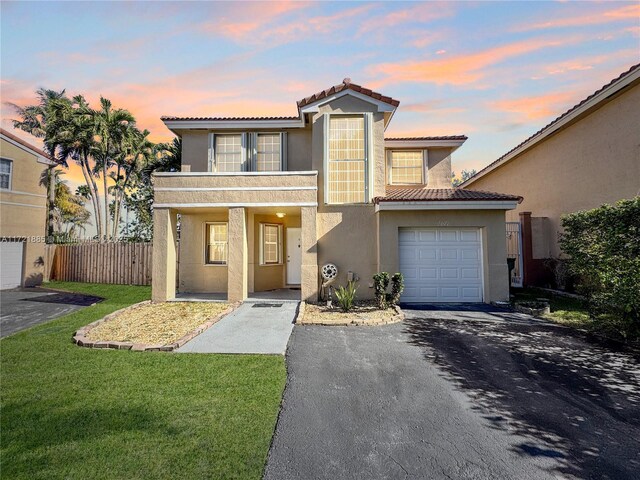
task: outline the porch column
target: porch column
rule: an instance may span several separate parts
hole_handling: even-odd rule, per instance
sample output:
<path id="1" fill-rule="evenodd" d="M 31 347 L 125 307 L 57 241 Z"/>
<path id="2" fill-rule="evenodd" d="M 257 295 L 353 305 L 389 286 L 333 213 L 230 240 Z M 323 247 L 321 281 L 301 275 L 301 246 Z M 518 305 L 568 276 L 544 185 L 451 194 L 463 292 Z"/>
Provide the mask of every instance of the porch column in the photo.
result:
<path id="1" fill-rule="evenodd" d="M 318 280 L 317 247 L 316 214 L 316 207 L 301 207 L 301 300 L 311 303 L 317 303 L 318 299 Z"/>
<path id="2" fill-rule="evenodd" d="M 247 213 L 244 207 L 233 207 L 229 209 L 228 234 L 228 302 L 235 302 L 244 301 L 248 295 L 248 250 L 247 227 Z"/>
<path id="3" fill-rule="evenodd" d="M 176 212 L 169 209 L 154 209 L 153 216 L 154 227 L 153 246 L 152 287 L 152 302 L 163 302 L 175 298 L 176 290 L 176 261 L 177 239 L 177 216 Z"/>

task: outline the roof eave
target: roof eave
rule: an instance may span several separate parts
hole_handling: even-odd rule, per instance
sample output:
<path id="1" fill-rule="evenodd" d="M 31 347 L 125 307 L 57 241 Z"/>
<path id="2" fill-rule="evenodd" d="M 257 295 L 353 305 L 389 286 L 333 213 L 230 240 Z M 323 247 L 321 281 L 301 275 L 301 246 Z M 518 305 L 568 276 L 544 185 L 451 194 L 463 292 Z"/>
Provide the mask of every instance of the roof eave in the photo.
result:
<path id="1" fill-rule="evenodd" d="M 511 210 L 516 208 L 518 204 L 518 200 L 408 200 L 402 201 L 378 200 L 375 204 L 375 211 L 391 211 L 414 210 Z"/>

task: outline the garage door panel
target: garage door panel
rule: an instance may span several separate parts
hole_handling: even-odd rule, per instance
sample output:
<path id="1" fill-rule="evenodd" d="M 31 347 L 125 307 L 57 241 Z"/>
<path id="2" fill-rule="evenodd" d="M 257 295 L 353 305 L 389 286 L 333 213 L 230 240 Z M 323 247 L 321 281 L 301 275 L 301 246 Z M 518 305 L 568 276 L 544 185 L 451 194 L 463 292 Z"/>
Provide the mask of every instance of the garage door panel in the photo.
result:
<path id="1" fill-rule="evenodd" d="M 8 289 L 20 287 L 22 278 L 23 248 L 23 242 L 0 242 L 0 289 Z"/>
<path id="2" fill-rule="evenodd" d="M 399 229 L 399 258 L 400 270 L 405 278 L 405 290 L 401 298 L 403 302 L 421 302 L 425 303 L 448 302 L 482 302 L 482 275 L 480 233 L 478 229 L 416 228 L 414 229 Z"/>

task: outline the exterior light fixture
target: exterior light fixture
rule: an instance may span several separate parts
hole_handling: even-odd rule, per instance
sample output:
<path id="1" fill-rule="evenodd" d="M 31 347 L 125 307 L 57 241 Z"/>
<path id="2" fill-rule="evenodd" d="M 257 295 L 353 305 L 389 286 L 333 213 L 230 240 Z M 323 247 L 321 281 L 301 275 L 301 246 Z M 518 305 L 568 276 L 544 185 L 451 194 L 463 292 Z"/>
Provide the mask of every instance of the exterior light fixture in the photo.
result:
<path id="1" fill-rule="evenodd" d="M 284 218 L 286 214 L 282 212 L 277 212 L 276 215 L 279 218 Z"/>

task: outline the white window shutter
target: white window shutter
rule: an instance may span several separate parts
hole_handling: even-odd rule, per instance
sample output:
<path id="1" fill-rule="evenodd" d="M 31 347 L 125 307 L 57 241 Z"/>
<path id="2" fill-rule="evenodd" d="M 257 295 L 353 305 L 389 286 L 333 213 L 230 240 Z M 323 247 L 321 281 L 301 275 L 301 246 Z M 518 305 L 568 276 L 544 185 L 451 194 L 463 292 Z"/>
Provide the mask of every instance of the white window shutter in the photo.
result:
<path id="1" fill-rule="evenodd" d="M 215 172 L 215 136 L 213 133 L 209 133 L 208 144 L 209 144 L 208 149 L 208 172 Z"/>

